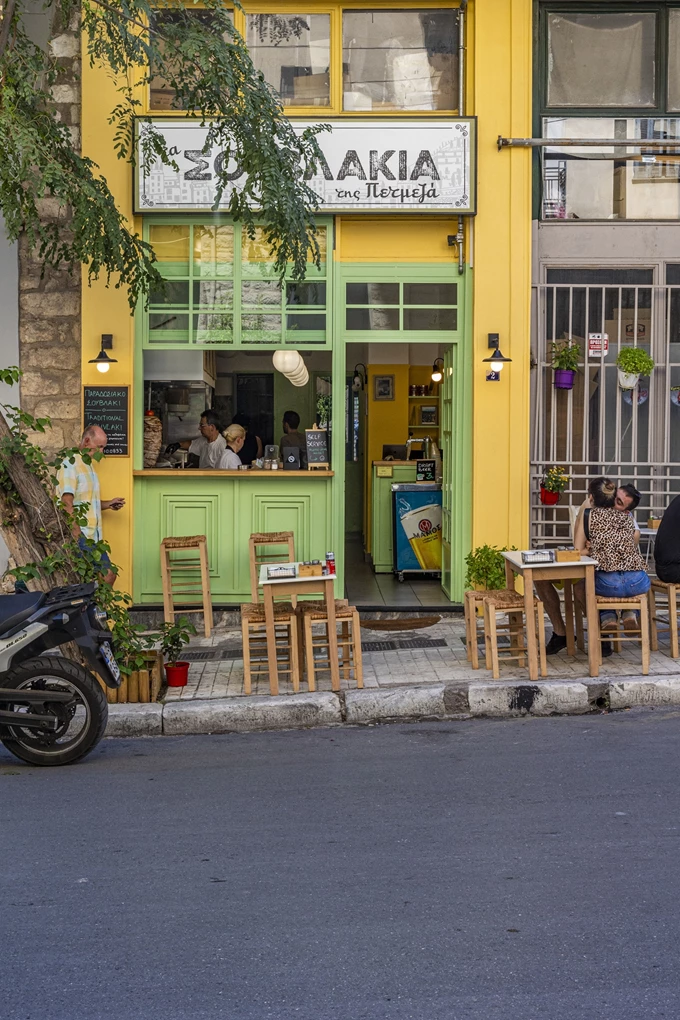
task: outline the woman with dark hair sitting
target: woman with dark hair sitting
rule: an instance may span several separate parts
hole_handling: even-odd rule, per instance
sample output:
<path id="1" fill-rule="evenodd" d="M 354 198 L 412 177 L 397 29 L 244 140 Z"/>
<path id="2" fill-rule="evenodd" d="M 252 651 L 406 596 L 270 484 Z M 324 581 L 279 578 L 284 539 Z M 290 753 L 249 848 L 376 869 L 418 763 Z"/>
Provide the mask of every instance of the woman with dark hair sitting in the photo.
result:
<path id="1" fill-rule="evenodd" d="M 619 512 L 615 504 L 617 492 L 616 484 L 603 476 L 591 481 L 588 490 L 591 507 L 586 509 L 576 528 L 575 547 L 582 552 L 589 551 L 590 555 L 598 561 L 599 566 L 595 573 L 595 591 L 598 595 L 620 598 L 643 594 L 649 590 L 651 583 L 637 546 L 635 521 L 631 514 Z M 603 610 L 600 614 L 600 628 L 602 632 L 616 630 L 616 612 Z M 623 626 L 627 629 L 638 629 L 637 612 L 629 610 L 623 612 Z M 602 656 L 609 656 L 612 650 L 610 642 L 602 642 Z M 584 587 L 581 581 L 578 596 L 583 603 Z"/>

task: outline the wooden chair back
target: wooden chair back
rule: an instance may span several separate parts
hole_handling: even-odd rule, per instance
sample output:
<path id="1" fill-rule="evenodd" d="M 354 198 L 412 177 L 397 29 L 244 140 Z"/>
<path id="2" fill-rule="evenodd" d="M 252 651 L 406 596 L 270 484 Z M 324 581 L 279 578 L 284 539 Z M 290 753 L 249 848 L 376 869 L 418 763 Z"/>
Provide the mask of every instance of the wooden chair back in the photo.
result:
<path id="1" fill-rule="evenodd" d="M 259 571 L 262 564 L 295 562 L 294 532 L 262 533 L 254 533 L 249 536 L 249 556 L 251 591 L 251 599 L 253 603 L 260 603 Z"/>

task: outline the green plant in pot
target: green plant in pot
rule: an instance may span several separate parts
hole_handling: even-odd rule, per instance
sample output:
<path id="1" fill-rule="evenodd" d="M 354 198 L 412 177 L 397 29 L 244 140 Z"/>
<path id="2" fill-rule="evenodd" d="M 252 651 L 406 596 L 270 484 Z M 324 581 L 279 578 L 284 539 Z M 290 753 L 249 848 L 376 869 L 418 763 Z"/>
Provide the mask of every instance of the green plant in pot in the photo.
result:
<path id="1" fill-rule="evenodd" d="M 656 365 L 650 355 L 642 348 L 638 347 L 624 346 L 619 351 L 616 362 L 618 370 L 618 379 L 620 388 L 624 390 L 630 390 L 635 388 L 641 376 L 649 376 Z"/>
<path id="2" fill-rule="evenodd" d="M 555 465 L 548 468 L 545 472 L 540 485 L 540 500 L 543 505 L 554 505 L 558 503 L 562 493 L 569 483 L 570 477 L 563 468 Z"/>
<path id="3" fill-rule="evenodd" d="M 196 629 L 185 617 L 181 617 L 173 623 L 164 623 L 160 636 L 160 649 L 166 661 L 165 668 L 168 686 L 185 686 L 188 679 L 189 662 L 179 660 L 183 647 L 189 643 L 191 636 L 196 634 Z"/>
<path id="4" fill-rule="evenodd" d="M 504 550 L 486 544 L 476 548 L 467 555 L 466 560 L 467 571 L 466 576 L 466 587 L 481 590 L 487 590 L 502 589 L 506 587 L 505 574 L 505 562 L 502 554 Z"/>
<path id="5" fill-rule="evenodd" d="M 575 375 L 579 368 L 579 362 L 581 355 L 580 347 L 569 340 L 552 342 L 552 366 L 555 371 L 554 380 L 555 389 L 572 390 L 574 383 Z"/>

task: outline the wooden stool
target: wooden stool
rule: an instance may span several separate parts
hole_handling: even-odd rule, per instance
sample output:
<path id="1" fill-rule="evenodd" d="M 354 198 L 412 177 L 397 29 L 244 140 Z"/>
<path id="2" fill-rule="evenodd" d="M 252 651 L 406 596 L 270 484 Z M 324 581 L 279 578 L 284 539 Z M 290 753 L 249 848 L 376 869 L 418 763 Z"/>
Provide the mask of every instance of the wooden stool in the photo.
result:
<path id="1" fill-rule="evenodd" d="M 267 635 L 264 607 L 260 597 L 259 569 L 262 564 L 289 562 L 295 562 L 294 539 L 293 531 L 272 533 L 252 533 L 249 539 L 249 561 L 252 602 L 241 605 L 241 619 L 244 665 L 244 692 L 250 695 L 252 687 L 252 677 L 269 673 L 267 658 L 268 639 L 276 645 L 277 659 L 281 658 L 282 664 L 277 666 L 278 672 L 290 675 L 293 691 L 299 693 L 300 668 L 300 645 L 299 622 L 294 605 L 290 601 L 274 603 L 274 635 Z M 273 685 L 270 676 L 270 693 L 276 694 Z"/>
<path id="2" fill-rule="evenodd" d="M 486 660 L 486 668 L 492 670 L 493 679 L 500 679 L 499 666 L 501 659 L 498 646 L 497 614 L 507 614 L 509 622 L 506 627 L 510 638 L 510 647 L 508 651 L 503 649 L 502 660 L 517 660 L 519 665 L 525 665 L 527 650 L 524 640 L 524 612 L 525 608 L 524 597 L 510 589 L 486 594 L 483 600 Z M 534 597 L 533 605 L 536 616 L 536 628 L 541 676 L 547 676 L 544 611 L 542 602 Z"/>
<path id="3" fill-rule="evenodd" d="M 479 633 L 484 631 L 483 602 L 484 598 L 493 595 L 502 595 L 506 593 L 516 594 L 513 589 L 500 589 L 470 590 L 465 592 L 464 613 L 466 637 L 466 656 L 473 669 L 479 669 L 478 639 Z M 497 625 L 497 629 L 508 629 L 508 625 Z M 481 620 L 482 628 L 478 628 L 478 620 Z M 478 614 L 477 609 L 482 609 L 482 616 Z"/>
<path id="4" fill-rule="evenodd" d="M 596 595 L 597 608 L 601 611 L 608 610 L 616 612 L 627 610 L 633 610 L 639 613 L 638 625 L 634 628 L 621 627 L 621 622 L 617 615 L 615 629 L 603 631 L 600 625 L 600 617 L 598 612 L 598 633 L 597 637 L 600 643 L 604 640 L 612 640 L 614 651 L 619 652 L 621 642 L 640 642 L 642 653 L 642 675 L 649 675 L 650 647 L 649 617 L 647 593 L 641 595 L 618 598 Z M 600 663 L 602 658 L 600 654 Z"/>
<path id="5" fill-rule="evenodd" d="M 168 537 L 163 539 L 161 545 L 161 569 L 164 604 L 164 621 L 171 623 L 175 622 L 175 599 L 181 602 L 188 597 L 200 596 L 201 604 L 195 608 L 182 609 L 182 613 L 198 613 L 203 612 L 205 637 L 209 637 L 213 627 L 213 619 L 206 537 L 201 535 L 189 537 Z"/>
<path id="6" fill-rule="evenodd" d="M 316 691 L 316 671 L 320 669 L 330 669 L 330 661 L 327 612 L 325 601 L 310 601 L 299 604 L 299 616 L 303 623 L 305 655 L 308 683 L 308 690 Z M 346 600 L 335 600 L 336 621 L 340 626 L 340 633 L 337 640 L 340 660 L 339 664 L 344 679 L 349 680 L 353 670 L 357 688 L 363 688 L 363 674 L 360 621 L 357 609 L 347 604 Z M 313 629 L 314 624 L 324 625 L 324 633 L 315 640 Z M 326 648 L 326 654 L 315 661 L 315 649 Z M 338 690 L 339 686 L 334 685 L 332 690 Z"/>
<path id="7" fill-rule="evenodd" d="M 661 581 L 653 578 L 648 596 L 649 618 L 650 629 L 651 650 L 658 651 L 658 630 L 670 632 L 670 641 L 671 657 L 675 659 L 680 657 L 678 634 L 678 605 L 677 601 L 678 585 Z M 667 600 L 666 610 L 668 615 L 667 619 L 662 616 L 657 616 L 656 595 L 666 596 Z M 664 624 L 659 628 L 658 623 Z M 661 606 L 662 613 L 665 607 Z"/>

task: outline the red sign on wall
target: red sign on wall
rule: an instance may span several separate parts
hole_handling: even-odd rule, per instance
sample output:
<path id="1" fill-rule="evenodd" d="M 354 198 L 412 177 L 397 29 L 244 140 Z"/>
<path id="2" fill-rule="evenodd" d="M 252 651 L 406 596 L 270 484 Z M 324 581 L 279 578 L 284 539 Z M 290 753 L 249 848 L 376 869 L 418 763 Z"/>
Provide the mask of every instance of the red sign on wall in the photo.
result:
<path id="1" fill-rule="evenodd" d="M 606 356 L 609 348 L 609 337 L 607 333 L 597 333 L 593 332 L 588 334 L 588 353 L 589 357 L 599 357 L 602 355 Z"/>

